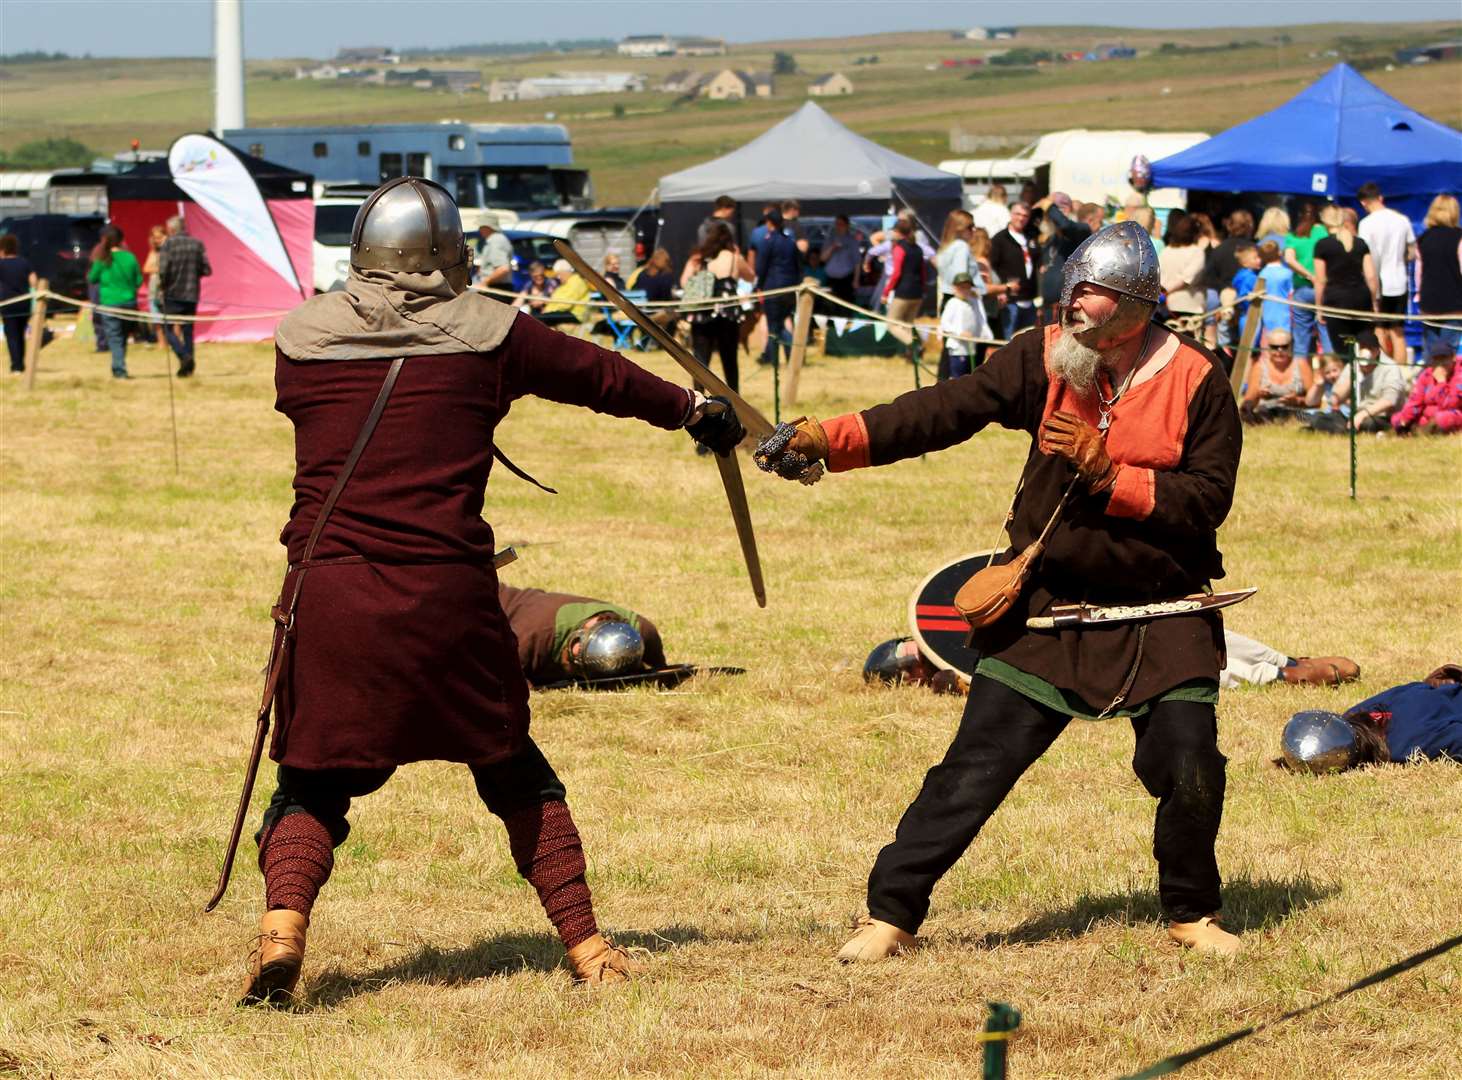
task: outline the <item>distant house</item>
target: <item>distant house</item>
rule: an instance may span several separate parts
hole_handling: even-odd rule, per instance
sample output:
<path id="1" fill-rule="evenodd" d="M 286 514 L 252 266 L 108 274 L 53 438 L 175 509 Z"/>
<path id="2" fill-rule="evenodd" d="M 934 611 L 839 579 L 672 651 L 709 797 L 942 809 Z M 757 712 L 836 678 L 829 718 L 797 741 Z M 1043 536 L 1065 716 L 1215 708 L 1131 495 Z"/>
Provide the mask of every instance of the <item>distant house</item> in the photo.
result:
<path id="1" fill-rule="evenodd" d="M 973 27 L 964 33 L 964 38 L 971 40 L 987 40 L 990 35 L 990 31 L 983 27 Z"/>
<path id="2" fill-rule="evenodd" d="M 568 76 L 550 76 L 509 79 L 495 78 L 489 86 L 488 92 L 491 101 L 535 100 L 560 96 L 574 96 L 605 93 L 641 92 L 646 88 L 646 78 L 642 75 L 616 72 L 608 73 L 583 72 Z"/>
<path id="3" fill-rule="evenodd" d="M 808 87 L 808 94 L 812 96 L 836 96 L 853 94 L 853 85 L 849 79 L 840 73 L 830 73 L 819 77 L 811 82 Z"/>
<path id="4" fill-rule="evenodd" d="M 373 47 L 342 48 L 335 59 L 343 64 L 381 63 L 396 64 L 400 62 L 400 56 L 395 50 L 385 47 Z"/>
<path id="5" fill-rule="evenodd" d="M 341 69 L 332 64 L 326 63 L 312 68 L 296 67 L 295 72 L 295 79 L 332 80 L 338 78 L 341 73 Z"/>
<path id="6" fill-rule="evenodd" d="M 694 94 L 699 91 L 703 83 L 711 77 L 707 73 L 689 70 L 677 70 L 666 76 L 659 86 L 663 92 L 682 94 Z"/>
<path id="7" fill-rule="evenodd" d="M 388 86 L 408 85 L 420 89 L 444 89 L 458 94 L 481 86 L 481 72 L 476 69 L 433 69 L 421 68 L 414 70 L 397 70 L 386 72 L 383 81 Z"/>
<path id="8" fill-rule="evenodd" d="M 687 37 L 676 39 L 674 43 L 674 54 L 680 56 L 711 56 L 726 55 L 726 46 L 724 40 L 715 38 L 701 37 Z"/>
<path id="9" fill-rule="evenodd" d="M 618 43 L 617 50 L 620 55 L 636 57 L 674 56 L 676 49 L 675 41 L 664 35 L 633 35 L 623 39 Z"/>
<path id="10" fill-rule="evenodd" d="M 749 72 L 732 69 L 723 69 L 702 83 L 698 91 L 700 95 L 716 100 L 735 100 L 751 97 L 773 97 L 773 85 L 770 73 Z"/>
<path id="11" fill-rule="evenodd" d="M 1398 63 L 1419 64 L 1456 58 L 1462 55 L 1462 41 L 1450 41 L 1399 50 L 1394 56 Z"/>

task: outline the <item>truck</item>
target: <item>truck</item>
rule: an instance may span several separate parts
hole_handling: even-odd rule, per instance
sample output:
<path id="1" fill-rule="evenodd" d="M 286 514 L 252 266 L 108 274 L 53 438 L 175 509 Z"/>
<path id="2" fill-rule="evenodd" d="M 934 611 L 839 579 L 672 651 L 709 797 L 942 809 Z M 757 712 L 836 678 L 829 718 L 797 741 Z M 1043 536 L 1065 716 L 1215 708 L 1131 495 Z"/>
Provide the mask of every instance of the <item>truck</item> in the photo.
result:
<path id="1" fill-rule="evenodd" d="M 319 183 L 375 186 L 399 176 L 418 176 L 438 182 L 452 194 L 462 212 L 464 228 L 475 232 L 484 211 L 495 212 L 502 227 L 514 223 L 521 211 L 575 211 L 593 206 L 593 193 L 587 170 L 574 167 L 569 133 L 563 125 L 476 123 L 448 120 L 437 123 L 226 128 L 221 139 L 240 152 L 312 174 Z"/>
<path id="2" fill-rule="evenodd" d="M 964 159 L 941 161 L 938 167 L 963 177 L 966 201 L 972 207 L 982 201 L 992 183 L 1005 185 L 1012 202 L 1023 184 L 1032 182 L 1041 194 L 1060 191 L 1081 202 L 1114 203 L 1120 207 L 1135 193 L 1126 179 L 1134 156 L 1143 155 L 1151 162 L 1177 153 L 1208 138 L 1207 133 L 1074 129 L 1047 133 L 1008 159 Z M 1159 211 L 1186 207 L 1187 192 L 1181 189 L 1155 189 L 1147 193 L 1147 202 Z"/>

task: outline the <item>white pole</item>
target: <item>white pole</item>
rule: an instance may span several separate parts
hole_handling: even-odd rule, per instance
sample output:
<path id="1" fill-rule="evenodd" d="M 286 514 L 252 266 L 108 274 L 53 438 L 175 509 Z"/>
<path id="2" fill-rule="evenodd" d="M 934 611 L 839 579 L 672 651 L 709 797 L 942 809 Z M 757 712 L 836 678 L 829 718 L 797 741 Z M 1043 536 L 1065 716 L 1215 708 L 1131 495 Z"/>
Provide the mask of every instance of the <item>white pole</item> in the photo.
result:
<path id="1" fill-rule="evenodd" d="M 245 123 L 244 79 L 242 20 L 242 0 L 214 0 L 215 103 L 214 133 L 219 136 L 227 129 L 242 128 Z"/>

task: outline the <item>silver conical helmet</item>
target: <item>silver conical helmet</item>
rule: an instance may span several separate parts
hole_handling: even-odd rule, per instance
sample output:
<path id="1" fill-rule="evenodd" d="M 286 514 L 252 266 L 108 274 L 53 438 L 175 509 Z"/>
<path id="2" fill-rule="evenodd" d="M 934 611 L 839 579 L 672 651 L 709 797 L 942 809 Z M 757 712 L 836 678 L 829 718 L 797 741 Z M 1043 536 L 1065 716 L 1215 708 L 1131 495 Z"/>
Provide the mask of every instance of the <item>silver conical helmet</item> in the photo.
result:
<path id="1" fill-rule="evenodd" d="M 1153 305 L 1159 302 L 1161 291 L 1157 253 L 1146 230 L 1135 221 L 1125 221 L 1106 227 L 1084 240 L 1066 261 L 1060 303 L 1065 306 L 1070 304 L 1075 287 L 1084 282 L 1099 285 Z"/>
<path id="2" fill-rule="evenodd" d="M 571 662 L 577 674 L 586 678 L 604 678 L 627 674 L 640 670 L 644 654 L 644 641 L 639 632 L 630 624 L 620 621 L 605 621 L 595 625 L 582 637 L 582 646 L 575 655 L 570 649 Z"/>
<path id="3" fill-rule="evenodd" d="M 357 213 L 352 232 L 350 263 L 356 268 L 415 273 L 454 269 L 465 264 L 466 249 L 458 208 L 446 190 L 432 181 L 414 177 L 401 177 L 388 182 L 373 192 Z"/>
<path id="4" fill-rule="evenodd" d="M 1285 760 L 1294 771 L 1321 773 L 1341 771 L 1355 764 L 1360 754 L 1360 743 L 1352 726 L 1338 713 L 1318 710 L 1297 712 L 1287 723 L 1282 734 L 1282 751 Z"/>

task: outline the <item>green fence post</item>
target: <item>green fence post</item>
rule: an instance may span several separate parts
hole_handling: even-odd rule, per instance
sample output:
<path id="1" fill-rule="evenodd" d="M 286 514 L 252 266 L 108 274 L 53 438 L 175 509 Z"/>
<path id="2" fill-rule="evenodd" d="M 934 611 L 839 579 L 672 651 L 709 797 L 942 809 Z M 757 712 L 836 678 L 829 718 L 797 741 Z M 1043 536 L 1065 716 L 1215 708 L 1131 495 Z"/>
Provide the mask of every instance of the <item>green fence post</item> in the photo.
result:
<path id="1" fill-rule="evenodd" d="M 1019 1027 L 1021 1020 L 1021 1013 L 1008 1003 L 988 1002 L 989 1015 L 984 1026 L 985 1040 L 982 1078 L 986 1080 L 1006 1080 L 1009 1035 Z"/>

